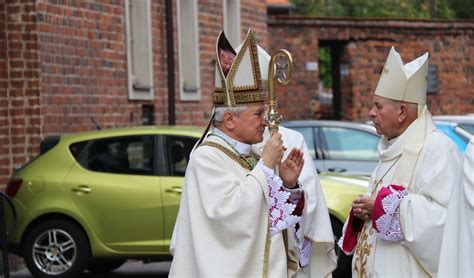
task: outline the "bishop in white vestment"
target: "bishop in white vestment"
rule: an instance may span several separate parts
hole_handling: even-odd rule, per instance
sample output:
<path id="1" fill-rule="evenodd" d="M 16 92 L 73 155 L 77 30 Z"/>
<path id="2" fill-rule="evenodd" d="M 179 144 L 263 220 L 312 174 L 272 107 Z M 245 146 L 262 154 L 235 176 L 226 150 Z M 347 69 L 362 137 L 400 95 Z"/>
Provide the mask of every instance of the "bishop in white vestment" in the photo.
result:
<path id="1" fill-rule="evenodd" d="M 353 277 L 431 277 L 437 275 L 441 243 L 448 205 L 451 192 L 456 183 L 461 163 L 460 154 L 454 143 L 445 135 L 436 129 L 426 105 L 426 80 L 428 64 L 428 53 L 405 65 L 398 54 L 392 46 L 375 92 L 374 105 L 370 113 L 376 127 L 383 135 L 378 147 L 380 161 L 371 178 L 368 196 L 358 198 L 354 202 L 350 217 L 344 226 L 344 237 L 339 242 L 344 252 L 354 254 L 352 265 Z"/>
<path id="2" fill-rule="evenodd" d="M 453 189 L 448 209 L 447 218 L 444 231 L 440 259 L 438 277 L 474 277 L 474 137 L 472 137 L 465 151 L 462 168 L 462 174 L 457 185 Z"/>
<path id="3" fill-rule="evenodd" d="M 304 188 L 299 180 L 294 189 L 289 189 L 272 169 L 268 168 L 258 156 L 263 153 L 261 148 L 236 140 L 215 126 L 193 152 L 187 169 L 178 218 L 176 223 L 172 249 L 174 256 L 169 276 L 177 277 L 284 277 L 295 275 L 312 261 L 311 254 L 312 243 L 311 238 L 306 236 L 304 223 L 307 212 L 306 200 L 310 200 L 314 207 L 317 197 L 308 198 Z M 261 69 L 259 65 L 263 57 L 250 31 L 239 51 L 228 48 L 236 56 L 226 75 L 218 62 L 216 72 L 216 89 L 213 97 L 214 107 L 229 107 L 234 108 L 239 106 L 256 107 L 263 101 L 264 95 L 262 76 L 268 67 L 268 62 Z M 332 250 L 330 238 L 328 244 L 318 255 L 323 254 L 326 260 L 320 269 L 321 276 L 330 274 L 335 265 L 330 263 L 329 255 Z M 296 159 L 301 171 L 303 158 L 303 152 L 292 150 L 284 161 Z M 218 41 L 218 47 L 230 46 L 222 32 Z M 325 204 L 323 200 L 317 209 L 320 213 L 324 212 Z"/>

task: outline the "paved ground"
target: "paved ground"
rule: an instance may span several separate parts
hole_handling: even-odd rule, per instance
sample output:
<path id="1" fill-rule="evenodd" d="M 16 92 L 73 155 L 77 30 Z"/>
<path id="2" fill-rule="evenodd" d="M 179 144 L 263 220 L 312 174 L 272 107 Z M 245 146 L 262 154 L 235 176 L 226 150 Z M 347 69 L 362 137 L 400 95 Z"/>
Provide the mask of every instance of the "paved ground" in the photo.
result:
<path id="1" fill-rule="evenodd" d="M 129 261 L 121 267 L 116 270 L 115 271 L 105 275 L 103 274 L 93 274 L 87 273 L 82 277 L 95 278 L 116 278 L 123 277 L 146 278 L 151 278 L 168 277 L 169 267 L 170 269 L 171 262 L 148 263 L 144 264 L 140 261 Z M 10 273 L 10 278 L 32 278 L 32 276 L 27 269 L 22 269 L 22 270 Z"/>

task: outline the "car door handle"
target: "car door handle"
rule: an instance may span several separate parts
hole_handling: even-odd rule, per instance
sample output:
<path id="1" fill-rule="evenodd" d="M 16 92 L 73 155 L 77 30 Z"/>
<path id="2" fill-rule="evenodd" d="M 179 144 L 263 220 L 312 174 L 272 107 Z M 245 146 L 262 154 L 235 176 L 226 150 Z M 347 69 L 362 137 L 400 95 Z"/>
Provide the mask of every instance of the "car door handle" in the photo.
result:
<path id="1" fill-rule="evenodd" d="M 84 185 L 79 185 L 78 187 L 74 188 L 72 188 L 72 191 L 76 193 L 83 193 L 87 194 L 91 192 L 91 190 L 88 186 Z"/>
<path id="2" fill-rule="evenodd" d="M 331 172 L 341 173 L 346 172 L 347 169 L 338 167 L 333 167 L 335 168 L 328 168 L 328 171 Z"/>
<path id="3" fill-rule="evenodd" d="M 170 193 L 174 193 L 181 194 L 182 192 L 182 187 L 171 187 L 173 188 L 166 189 L 165 192 Z"/>

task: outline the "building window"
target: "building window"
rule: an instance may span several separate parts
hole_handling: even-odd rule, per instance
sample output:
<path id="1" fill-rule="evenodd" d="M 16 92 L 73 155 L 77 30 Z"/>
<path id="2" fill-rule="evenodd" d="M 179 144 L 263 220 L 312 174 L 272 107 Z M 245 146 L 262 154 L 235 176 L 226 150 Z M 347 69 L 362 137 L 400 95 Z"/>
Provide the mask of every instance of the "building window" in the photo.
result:
<path id="1" fill-rule="evenodd" d="M 179 66 L 180 88 L 180 99 L 184 101 L 200 100 L 200 81 L 199 58 L 198 26 L 197 13 L 197 0 L 177 0 L 177 7 L 178 29 L 179 53 Z"/>
<path id="2" fill-rule="evenodd" d="M 438 73 L 437 66 L 433 64 L 429 64 L 428 66 L 427 85 L 427 93 L 430 94 L 436 94 L 438 91 Z"/>
<path id="3" fill-rule="evenodd" d="M 241 44 L 240 29 L 240 0 L 223 0 L 223 19 L 224 31 L 226 35 L 227 39 L 228 39 L 232 46 L 236 47 Z"/>
<path id="4" fill-rule="evenodd" d="M 146 105 L 142 105 L 142 111 L 141 124 L 144 125 L 153 125 L 155 124 L 154 117 L 154 106 L 145 104 Z"/>
<path id="5" fill-rule="evenodd" d="M 126 0 L 125 4 L 126 16 L 127 44 L 127 50 L 129 99 L 149 100 L 153 100 L 153 67 L 151 25 L 151 4 L 150 0 Z"/>

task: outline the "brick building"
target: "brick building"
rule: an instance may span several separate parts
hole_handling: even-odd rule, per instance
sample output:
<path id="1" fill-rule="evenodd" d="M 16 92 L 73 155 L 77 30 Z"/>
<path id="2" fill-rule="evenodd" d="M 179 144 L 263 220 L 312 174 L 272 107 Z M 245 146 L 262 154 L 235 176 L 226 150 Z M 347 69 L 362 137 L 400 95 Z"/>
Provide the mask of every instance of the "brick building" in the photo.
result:
<path id="1" fill-rule="evenodd" d="M 0 2 L 0 188 L 6 183 L 13 168 L 36 155 L 41 139 L 52 134 L 83 131 L 103 127 L 127 126 L 145 124 L 171 124 L 204 125 L 209 117 L 214 78 L 215 42 L 219 31 L 223 28 L 233 44 L 237 46 L 249 27 L 256 33 L 257 41 L 271 52 L 281 48 L 287 48 L 294 55 L 295 69 L 293 79 L 288 88 L 278 88 L 278 100 L 286 119 L 311 119 L 314 112 L 308 103 L 319 96 L 318 60 L 320 47 L 331 49 L 333 72 L 333 101 L 331 108 L 336 118 L 345 117 L 352 120 L 365 120 L 370 106 L 371 96 L 390 46 L 395 45 L 405 59 L 411 59 L 429 50 L 430 56 L 433 89 L 428 98 L 434 114 L 460 114 L 474 112 L 473 80 L 473 37 L 474 21 L 443 22 L 439 21 L 335 19 L 285 16 L 290 5 L 284 1 L 267 1 L 238 0 L 141 0 L 65 1 L 51 0 L 33 1 L 7 0 Z"/>
<path id="2" fill-rule="evenodd" d="M 0 2 L 0 189 L 6 183 L 13 168 L 23 163 L 37 154 L 40 141 L 47 135 L 95 129 L 96 124 L 102 127 L 110 127 L 146 124 L 173 124 L 202 125 L 207 121 L 212 103 L 211 97 L 214 79 L 215 40 L 223 26 L 233 44 L 237 45 L 251 26 L 261 46 L 267 46 L 267 9 L 265 1 L 243 0 L 181 0 L 177 1 L 165 0 L 152 1 L 148 0 L 60 1 L 55 0 L 33 1 L 8 0 Z"/>
<path id="3" fill-rule="evenodd" d="M 474 113 L 474 21 L 455 21 L 376 19 L 332 18 L 318 18 L 287 16 L 269 18 L 268 28 L 269 38 L 279 38 L 270 42 L 271 46 L 287 48 L 293 55 L 295 72 L 292 82 L 278 96 L 282 113 L 298 119 L 304 119 L 314 117 L 310 101 L 319 97 L 320 91 L 317 66 L 319 59 L 318 55 L 322 47 L 330 49 L 333 86 L 332 117 L 355 121 L 369 121 L 368 113 L 371 107 L 371 101 L 381 71 L 391 46 L 395 46 L 406 63 L 428 51 L 429 55 L 428 93 L 427 100 L 429 108 L 434 115 L 445 114 L 461 114 Z"/>

